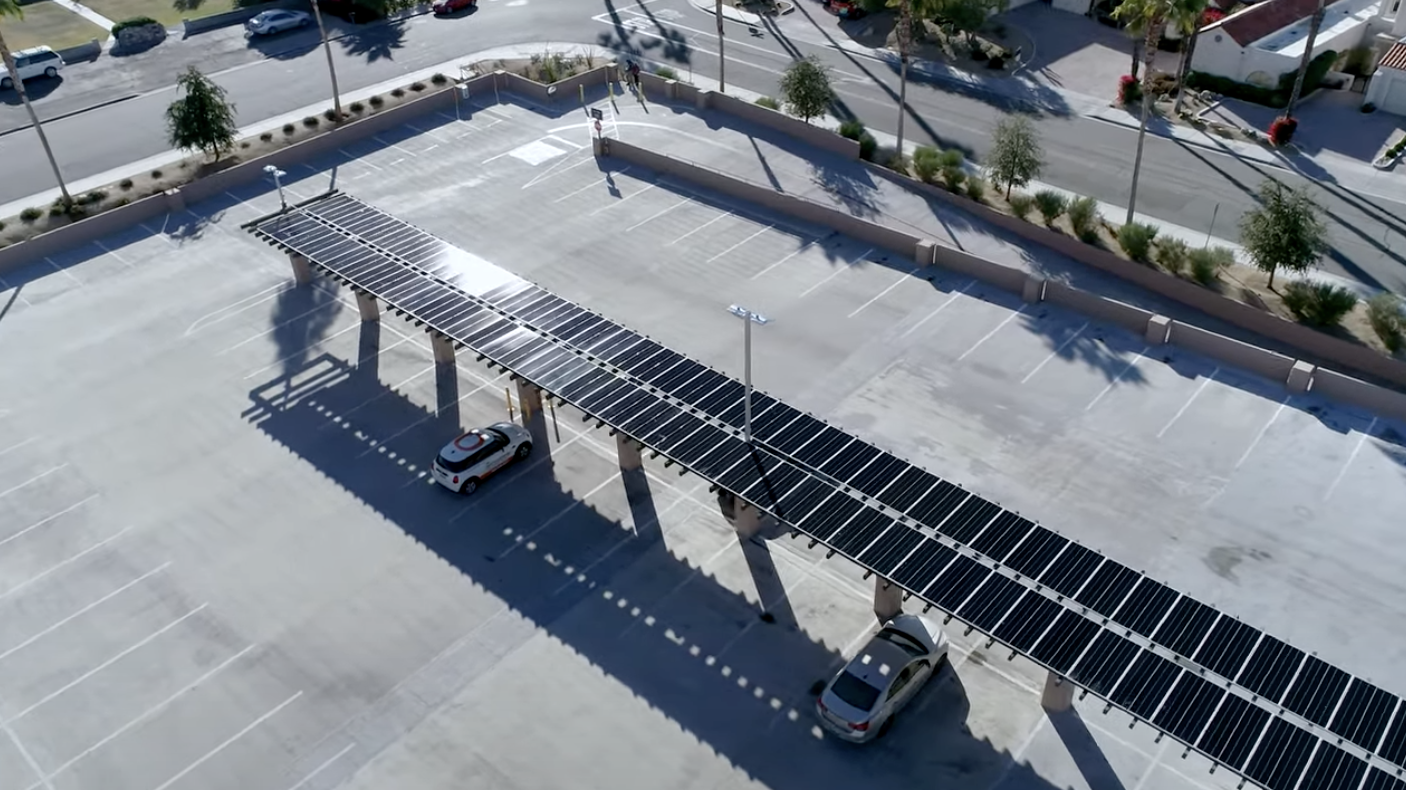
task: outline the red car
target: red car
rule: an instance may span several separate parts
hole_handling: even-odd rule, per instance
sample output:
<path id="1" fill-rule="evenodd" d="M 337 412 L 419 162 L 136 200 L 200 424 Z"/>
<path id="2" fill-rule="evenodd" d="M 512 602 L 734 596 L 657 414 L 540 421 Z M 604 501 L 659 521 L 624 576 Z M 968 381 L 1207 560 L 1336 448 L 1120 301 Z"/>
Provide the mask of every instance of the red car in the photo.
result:
<path id="1" fill-rule="evenodd" d="M 451 13 L 465 9 L 476 8 L 477 0 L 440 0 L 432 5 L 432 10 L 435 15 L 442 15 Z"/>

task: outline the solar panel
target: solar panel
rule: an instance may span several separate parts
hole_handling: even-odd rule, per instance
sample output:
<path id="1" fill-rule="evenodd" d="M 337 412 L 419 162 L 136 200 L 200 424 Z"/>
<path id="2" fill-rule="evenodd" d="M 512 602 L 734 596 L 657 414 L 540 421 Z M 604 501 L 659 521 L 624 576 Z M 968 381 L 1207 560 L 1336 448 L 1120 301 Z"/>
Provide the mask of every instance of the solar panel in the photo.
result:
<path id="1" fill-rule="evenodd" d="M 915 466 L 910 466 L 886 489 L 878 497 L 882 503 L 900 512 L 905 512 L 926 493 L 941 482 L 938 478 Z M 809 444 L 802 452 L 811 449 Z M 847 435 L 841 435 L 848 439 Z"/>
<path id="2" fill-rule="evenodd" d="M 1398 706 L 1380 746 L 1379 751 L 1382 757 L 1401 766 L 1406 760 L 1406 702 Z"/>
<path id="3" fill-rule="evenodd" d="M 1254 693 L 1278 704 L 1306 656 L 1304 652 L 1266 634 L 1258 643 L 1236 681 Z"/>
<path id="4" fill-rule="evenodd" d="M 1235 678 L 1260 637 L 1261 632 L 1224 614 L 1217 622 L 1193 659 L 1207 668 L 1227 678 Z"/>
<path id="5" fill-rule="evenodd" d="M 831 539 L 830 544 L 849 557 L 856 557 L 892 528 L 907 531 L 908 527 L 896 526 L 892 518 L 872 509 L 865 509 L 861 514 L 843 527 Z"/>
<path id="6" fill-rule="evenodd" d="M 894 571 L 903 560 L 926 538 L 917 531 L 902 525 L 896 524 L 885 533 L 883 540 L 875 541 L 856 558 L 862 563 L 873 569 L 881 575 L 892 580 Z"/>
<path id="7" fill-rule="evenodd" d="M 1025 576 L 1038 577 L 1069 544 L 1068 540 L 1044 528 L 1034 527 L 1029 534 L 1010 554 L 1005 560 L 1005 564 Z"/>
<path id="8" fill-rule="evenodd" d="M 1062 608 L 1051 600 L 1033 591 L 1028 590 L 992 635 L 1022 652 L 1028 652 L 1035 642 L 1040 638 Z"/>
<path id="9" fill-rule="evenodd" d="M 1270 790 L 1293 790 L 1305 768 L 1312 753 L 1317 737 L 1284 719 L 1275 719 L 1270 724 L 1249 762 L 1245 766 L 1245 774 Z"/>
<path id="10" fill-rule="evenodd" d="M 1111 617 L 1140 579 L 1140 574 L 1109 559 L 1101 565 L 1088 582 L 1074 598 L 1077 602 L 1106 617 Z"/>
<path id="11" fill-rule="evenodd" d="M 1104 559 L 1101 555 L 1078 544 L 1069 543 L 1054 561 L 1039 577 L 1040 582 L 1066 597 L 1071 597 L 1087 582 L 1094 571 Z"/>
<path id="12" fill-rule="evenodd" d="M 1145 650 L 1140 652 L 1128 671 L 1118 683 L 1109 699 L 1134 715 L 1145 720 L 1150 720 L 1182 670 L 1170 661 Z"/>
<path id="13" fill-rule="evenodd" d="M 827 540 L 844 524 L 865 508 L 852 497 L 842 492 L 835 492 L 811 514 L 795 526 L 823 541 Z"/>
<path id="14" fill-rule="evenodd" d="M 852 478 L 848 481 L 851 486 L 868 496 L 875 497 L 892 482 L 900 472 L 908 467 L 908 463 L 888 453 L 883 453 L 877 460 L 861 470 Z"/>
<path id="15" fill-rule="evenodd" d="M 1141 648 L 1133 642 L 1104 629 L 1098 636 L 1085 654 L 1070 672 L 1071 678 L 1094 693 L 1108 697 L 1118 680 L 1129 667 Z"/>
<path id="16" fill-rule="evenodd" d="M 790 407 L 782 407 L 790 412 L 795 412 L 789 421 L 783 421 L 784 425 L 772 433 L 758 434 L 762 440 L 789 455 L 794 455 L 795 451 L 817 437 L 826 427 L 824 423 L 812 416 L 797 412 Z"/>
<path id="17" fill-rule="evenodd" d="M 1325 741 L 1319 741 L 1318 746 L 1304 774 L 1298 790 L 1352 790 L 1358 787 L 1366 773 L 1366 762 Z"/>
<path id="18" fill-rule="evenodd" d="M 1130 593 L 1121 607 L 1113 617 L 1114 621 L 1142 635 L 1150 638 L 1153 630 L 1164 617 L 1178 595 L 1175 591 L 1147 577 L 1143 577 L 1139 583 Z"/>
<path id="19" fill-rule="evenodd" d="M 1191 672 L 1183 672 L 1151 722 L 1184 742 L 1194 744 L 1226 694 L 1224 689 Z"/>
<path id="20" fill-rule="evenodd" d="M 944 570 L 957 556 L 955 551 L 930 538 L 924 538 L 913 552 L 898 567 L 889 578 L 910 590 L 920 589 Z"/>
<path id="21" fill-rule="evenodd" d="M 983 566 L 969 557 L 962 556 L 952 563 L 922 591 L 922 596 L 948 612 L 956 611 L 972 592 L 983 583 L 993 572 L 989 567 Z"/>
<path id="22" fill-rule="evenodd" d="M 1406 781 L 1391 775 L 1380 769 L 1373 767 L 1368 771 L 1367 776 L 1363 782 L 1361 790 L 1406 790 Z"/>
<path id="23" fill-rule="evenodd" d="M 999 562 L 1004 562 L 1013 548 L 1029 536 L 1034 527 L 1032 522 L 1008 511 L 1001 511 L 999 507 L 990 502 L 973 496 L 964 503 L 941 528 L 943 532 L 959 542 L 968 544 L 974 549 Z"/>
<path id="24" fill-rule="evenodd" d="M 857 441 L 853 437 L 833 427 L 827 427 L 819 435 L 814 437 L 797 451 L 792 454 L 797 460 L 814 468 L 819 466 L 842 451 L 849 443 Z"/>
<path id="25" fill-rule="evenodd" d="M 1220 707 L 1197 742 L 1195 747 L 1220 762 L 1234 769 L 1239 769 L 1260 736 L 1269 718 L 1268 712 L 1237 696 L 1225 695 Z"/>
<path id="26" fill-rule="evenodd" d="M 956 614 L 983 631 L 990 632 L 1010 610 L 1025 589 L 1022 585 L 1002 575 L 992 574 Z"/>
<path id="27" fill-rule="evenodd" d="M 941 523 L 945 519 L 965 500 L 971 495 L 947 481 L 940 481 L 906 511 L 907 515 L 919 523 L 929 526 Z"/>
<path id="28" fill-rule="evenodd" d="M 1348 682 L 1349 677 L 1346 672 L 1330 665 L 1314 656 L 1309 655 L 1282 703 L 1284 707 L 1320 726 L 1326 725 Z"/>
<path id="29" fill-rule="evenodd" d="M 1187 596 L 1181 596 L 1154 635 L 1153 640 L 1159 644 L 1166 646 L 1178 654 L 1189 656 L 1193 654 L 1204 639 L 1218 615 L 1215 610 Z"/>
<path id="30" fill-rule="evenodd" d="M 1066 674 L 1089 645 L 1100 630 L 1098 625 L 1075 612 L 1066 609 L 1062 611 L 1046 633 L 1040 639 L 1031 652 L 1031 656 L 1044 664 L 1058 674 Z"/>
<path id="31" fill-rule="evenodd" d="M 1331 731 L 1368 750 L 1375 749 L 1385 731 L 1390 717 L 1398 705 L 1397 697 L 1359 678 L 1353 680 L 1329 727 Z"/>
<path id="32" fill-rule="evenodd" d="M 843 483 L 869 464 L 878 459 L 882 453 L 871 445 L 857 441 L 850 444 L 846 449 L 845 453 L 838 455 L 820 466 L 819 471 Z"/>

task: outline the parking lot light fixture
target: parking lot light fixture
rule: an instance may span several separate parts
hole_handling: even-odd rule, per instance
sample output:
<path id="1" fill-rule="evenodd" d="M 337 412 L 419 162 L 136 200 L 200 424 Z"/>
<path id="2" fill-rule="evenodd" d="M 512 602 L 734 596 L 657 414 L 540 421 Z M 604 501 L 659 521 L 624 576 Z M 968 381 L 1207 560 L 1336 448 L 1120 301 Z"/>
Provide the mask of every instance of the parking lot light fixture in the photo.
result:
<path id="1" fill-rule="evenodd" d="M 744 307 L 734 304 L 728 308 L 729 313 L 744 320 L 744 438 L 749 445 L 752 441 L 751 408 L 752 386 L 751 365 L 751 327 L 753 323 L 764 325 L 769 323 L 769 319 Z"/>
<path id="2" fill-rule="evenodd" d="M 286 171 L 280 169 L 273 165 L 266 165 L 263 171 L 272 176 L 279 195 L 282 210 L 286 211 L 288 207 L 281 181 L 281 178 L 287 175 Z"/>

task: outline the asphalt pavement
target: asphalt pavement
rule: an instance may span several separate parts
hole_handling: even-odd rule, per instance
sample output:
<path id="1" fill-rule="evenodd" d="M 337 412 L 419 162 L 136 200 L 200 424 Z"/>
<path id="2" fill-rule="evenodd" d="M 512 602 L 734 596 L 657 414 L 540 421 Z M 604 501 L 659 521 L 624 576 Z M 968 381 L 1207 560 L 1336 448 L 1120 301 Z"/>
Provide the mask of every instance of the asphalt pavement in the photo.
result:
<path id="1" fill-rule="evenodd" d="M 494 46 L 549 40 L 600 44 L 673 65 L 685 79 L 693 70 L 715 77 L 719 59 L 713 18 L 686 0 L 581 5 L 559 0 L 485 0 L 478 12 L 444 20 L 428 16 L 348 30 L 332 47 L 341 89 L 348 92 Z M 920 78 L 909 81 L 907 139 L 964 148 L 979 158 L 987 150 L 991 127 L 1004 112 L 1035 113 L 1048 156 L 1043 181 L 1117 205 L 1127 205 L 1136 134 L 1125 127 L 1079 116 L 1066 97 L 1051 90 L 996 96 L 965 84 Z M 841 49 L 827 15 L 804 3 L 791 14 L 756 26 L 727 22 L 727 83 L 775 96 L 780 72 L 793 57 L 815 54 L 834 69 L 839 114 L 853 114 L 878 131 L 896 131 L 898 76 L 889 64 Z M 1295 186 L 1311 182 L 1303 175 L 1175 140 L 1148 136 L 1137 210 L 1171 223 L 1234 239 L 1238 219 L 1255 204 L 1254 191 L 1268 177 Z M 174 44 L 202 63 L 249 60 L 214 76 L 235 103 L 241 125 L 324 101 L 330 90 L 325 64 L 310 30 L 251 44 L 227 29 Z M 1399 249 L 1406 244 L 1406 205 L 1335 184 L 1326 171 L 1311 172 L 1318 198 L 1328 212 L 1334 249 L 1324 269 L 1370 285 L 1406 294 L 1406 266 Z M 168 87 L 108 106 L 56 120 L 46 126 L 66 178 L 76 181 L 166 151 L 163 115 L 175 92 Z M 0 159 L 8 163 L 0 189 L 0 204 L 52 189 L 52 178 L 35 136 L 21 131 L 0 136 Z M 128 79 L 137 88 L 168 78 L 173 64 L 163 60 L 162 67 Z M 74 85 L 108 61 L 69 70 Z"/>

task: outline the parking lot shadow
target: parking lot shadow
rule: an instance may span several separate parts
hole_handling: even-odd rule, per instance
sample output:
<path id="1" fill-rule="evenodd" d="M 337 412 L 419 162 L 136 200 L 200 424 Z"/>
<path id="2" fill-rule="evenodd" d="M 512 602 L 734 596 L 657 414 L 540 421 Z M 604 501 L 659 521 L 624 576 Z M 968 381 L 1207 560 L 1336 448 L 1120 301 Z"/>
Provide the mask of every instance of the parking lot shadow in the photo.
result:
<path id="1" fill-rule="evenodd" d="M 1091 733 L 1077 710 L 1071 709 L 1064 711 L 1046 713 L 1047 717 L 1083 776 L 1088 787 L 1094 790 L 1124 790 L 1124 785 Z"/>
<path id="2" fill-rule="evenodd" d="M 552 464 L 514 466 L 466 501 L 425 482 L 416 464 L 445 439 L 424 408 L 380 382 L 353 375 L 351 365 L 325 353 L 306 362 L 315 381 L 290 393 L 282 376 L 257 385 L 243 417 L 257 429 L 383 517 L 390 524 L 625 687 L 753 779 L 775 790 L 849 789 L 867 780 L 923 787 L 955 780 L 985 788 L 1007 771 L 1011 755 L 963 730 L 970 705 L 960 677 L 948 669 L 920 694 L 884 740 L 865 749 L 852 749 L 818 733 L 813 718 L 813 689 L 842 665 L 841 646 L 826 644 L 777 617 L 773 623 L 760 620 L 752 603 L 670 551 L 666 540 L 639 540 L 621 522 L 568 488 Z M 425 716 L 449 703 L 469 680 L 440 684 L 425 702 Z M 557 445 L 557 464 L 580 464 L 593 450 Z M 728 527 L 714 514 L 705 522 L 697 512 L 685 520 L 722 538 Z M 471 507 L 472 522 L 453 521 Z M 342 429 L 322 429 L 335 420 Z"/>

